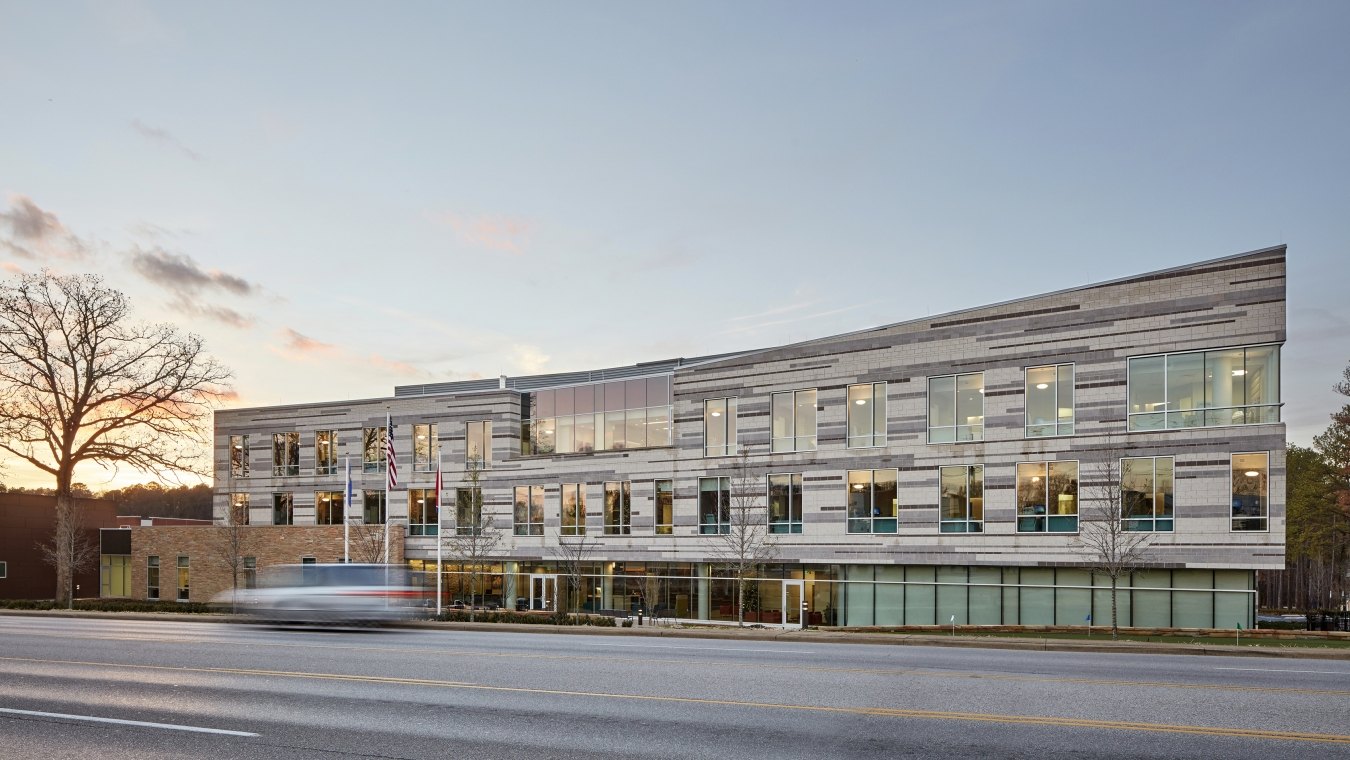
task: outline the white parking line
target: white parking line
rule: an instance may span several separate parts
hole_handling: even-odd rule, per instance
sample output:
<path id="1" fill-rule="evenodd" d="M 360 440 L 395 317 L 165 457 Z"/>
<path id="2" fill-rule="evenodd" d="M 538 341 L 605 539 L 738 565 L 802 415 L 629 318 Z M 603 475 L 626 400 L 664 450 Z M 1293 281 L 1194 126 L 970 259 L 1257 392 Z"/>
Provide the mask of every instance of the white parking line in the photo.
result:
<path id="1" fill-rule="evenodd" d="M 255 733 L 210 728 L 130 720 L 108 718 L 92 716 L 84 716 L 4 708 L 0 708 L 0 714 L 53 718 L 134 726 L 226 735 L 250 737 L 260 735 Z"/>
<path id="2" fill-rule="evenodd" d="M 694 651 L 716 651 L 749 652 L 787 653 L 800 654 L 814 654 L 811 650 L 772 649 L 764 648 L 734 648 L 712 647 L 696 647 L 665 645 L 631 644 L 589 643 L 584 644 L 588 646 L 611 648 L 647 648 L 670 649 Z"/>
<path id="3" fill-rule="evenodd" d="M 1350 672 L 1344 671 L 1308 670 L 1280 669 L 1256 668 L 1216 667 L 1217 670 L 1243 671 L 1266 672 L 1297 673 L 1323 674 L 1344 675 L 1350 675 Z"/>

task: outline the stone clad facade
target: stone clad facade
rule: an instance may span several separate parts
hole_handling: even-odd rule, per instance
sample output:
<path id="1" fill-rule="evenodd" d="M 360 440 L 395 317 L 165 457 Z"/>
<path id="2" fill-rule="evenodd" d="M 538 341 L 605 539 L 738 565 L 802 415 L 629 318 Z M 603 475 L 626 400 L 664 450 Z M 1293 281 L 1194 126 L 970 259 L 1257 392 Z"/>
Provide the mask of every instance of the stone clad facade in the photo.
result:
<path id="1" fill-rule="evenodd" d="M 537 604 L 533 578 L 559 572 L 563 484 L 580 484 L 586 499 L 585 534 L 597 543 L 585 599 L 591 607 L 629 607 L 651 595 L 634 591 L 633 574 L 667 578 L 660 600 L 644 602 L 692 618 L 719 618 L 727 597 L 718 580 L 719 538 L 700 527 L 701 505 L 712 478 L 748 476 L 766 494 L 769 475 L 800 476 L 800 531 L 775 534 L 776 558 L 761 569 L 767 585 L 756 595 L 765 621 L 792 621 L 777 584 L 800 579 L 811 621 L 844 624 L 1016 623 L 1073 623 L 1103 615 L 1102 580 L 1087 573 L 1078 531 L 1035 532 L 1028 529 L 1081 504 L 1090 490 L 1149 457 L 1168 469 L 1167 495 L 1152 495 L 1171 530 L 1150 531 L 1147 571 L 1134 576 L 1122 606 L 1138 625 L 1250 622 L 1255 604 L 1252 571 L 1284 566 L 1284 425 L 1278 421 L 1278 399 L 1259 408 L 1221 399 L 1196 412 L 1189 401 L 1131 406 L 1131 366 L 1143 379 L 1147 357 L 1166 355 L 1174 385 L 1185 367 L 1200 366 L 1214 389 L 1213 373 L 1231 372 L 1240 391 L 1244 369 L 1225 356 L 1277 355 L 1285 336 L 1285 249 L 1278 247 L 1094 285 L 768 349 L 589 372 L 399 387 L 393 397 L 222 411 L 215 418 L 216 514 L 223 518 L 232 494 L 248 494 L 251 524 L 271 523 L 273 493 L 292 493 L 295 525 L 314 524 L 317 493 L 344 490 L 346 458 L 353 461 L 355 499 L 346 516 L 362 514 L 361 493 L 383 489 L 383 471 L 362 472 L 363 432 L 393 419 L 400 483 L 389 495 L 388 514 L 396 523 L 410 517 L 408 489 L 433 489 L 435 468 L 413 468 L 413 426 L 434 424 L 444 473 L 440 530 L 453 533 L 455 490 L 463 486 L 469 423 L 491 421 L 491 456 L 482 474 L 484 510 L 506 534 L 497 557 L 493 590 L 503 599 Z M 570 400 L 597 383 L 643 378 L 670 388 L 669 444 L 575 453 L 535 453 L 542 444 L 522 445 L 522 435 L 553 434 L 553 420 L 537 418 L 551 389 L 565 389 Z M 1028 436 L 1028 367 L 1069 366 L 1072 433 Z M 933 443 L 934 396 L 945 378 L 968 376 L 981 382 L 982 412 L 962 419 L 983 430 L 978 440 Z M 860 533 L 848 489 L 852 471 L 894 472 L 896 517 L 877 533 Z M 1078 462 L 1071 498 L 1028 510 L 1019 463 Z M 774 393 L 802 405 L 814 392 L 814 447 L 773 452 Z M 883 445 L 849 446 L 849 387 L 869 384 L 885 394 L 884 422 L 874 432 Z M 709 400 L 734 398 L 735 444 L 749 449 L 747 474 L 738 455 L 706 456 Z M 631 482 L 631 523 L 626 534 L 606 535 L 603 525 L 605 483 Z M 984 482 L 977 497 L 972 473 L 965 524 L 942 519 L 954 467 L 978 467 Z M 516 488 L 542 487 L 543 525 L 538 535 L 516 535 Z M 1241 454 L 1260 454 L 1260 496 L 1238 498 L 1234 478 Z M 298 475 L 274 474 L 273 435 L 298 433 Z M 673 483 L 673 519 L 668 533 L 656 532 L 656 482 Z M 317 432 L 336 431 L 337 470 L 316 474 Z M 435 538 L 412 530 L 406 556 L 422 569 L 435 557 Z M 230 442 L 248 435 L 247 475 L 230 465 Z M 1263 393 L 1278 393 L 1278 363 L 1265 368 Z M 1250 503 L 1256 522 L 1235 518 Z M 793 420 L 812 416 L 800 405 Z"/>

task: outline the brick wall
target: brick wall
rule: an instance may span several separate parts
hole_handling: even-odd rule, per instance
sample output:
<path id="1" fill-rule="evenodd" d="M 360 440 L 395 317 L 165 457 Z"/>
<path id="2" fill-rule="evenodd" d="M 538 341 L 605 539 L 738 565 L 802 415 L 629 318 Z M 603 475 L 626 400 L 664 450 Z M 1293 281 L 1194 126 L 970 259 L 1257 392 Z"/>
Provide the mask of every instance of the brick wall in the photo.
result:
<path id="1" fill-rule="evenodd" d="M 189 602 L 208 602 L 213 595 L 232 588 L 229 555 L 229 528 L 212 526 L 150 526 L 131 528 L 132 563 L 131 598 L 146 599 L 148 586 L 148 557 L 160 557 L 160 600 L 176 600 L 178 556 L 189 557 Z M 239 528 L 239 555 L 256 557 L 258 569 L 274 565 L 297 564 L 309 556 L 321 563 L 339 562 L 344 558 L 343 526 L 245 526 Z M 390 542 L 391 561 L 395 564 L 404 563 L 404 529 L 402 525 L 391 525 Z M 353 549 L 351 561 L 361 561 L 360 554 Z M 352 537 L 354 548 L 359 535 L 354 530 Z"/>

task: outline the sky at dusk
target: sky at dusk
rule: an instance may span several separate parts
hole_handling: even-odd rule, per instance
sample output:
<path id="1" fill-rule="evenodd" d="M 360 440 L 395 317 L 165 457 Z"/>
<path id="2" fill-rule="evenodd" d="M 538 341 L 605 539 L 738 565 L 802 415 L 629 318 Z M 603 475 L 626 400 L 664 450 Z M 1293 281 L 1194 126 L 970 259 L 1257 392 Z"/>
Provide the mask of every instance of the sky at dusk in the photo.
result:
<path id="1" fill-rule="evenodd" d="M 391 396 L 394 385 L 594 368 L 776 345 L 1008 300 L 1287 243 L 1289 336 L 1282 362 L 1289 440 L 1306 446 L 1344 399 L 1331 391 L 1350 353 L 1350 2 L 636 3 L 60 2 L 0 1 L 0 279 L 40 270 L 97 273 L 130 296 L 139 319 L 168 320 L 205 338 L 210 352 L 234 371 L 235 407 Z M 90 468 L 80 476 L 97 491 L 147 478 Z M 50 480 L 9 461 L 0 478 L 11 485 L 49 485 Z"/>

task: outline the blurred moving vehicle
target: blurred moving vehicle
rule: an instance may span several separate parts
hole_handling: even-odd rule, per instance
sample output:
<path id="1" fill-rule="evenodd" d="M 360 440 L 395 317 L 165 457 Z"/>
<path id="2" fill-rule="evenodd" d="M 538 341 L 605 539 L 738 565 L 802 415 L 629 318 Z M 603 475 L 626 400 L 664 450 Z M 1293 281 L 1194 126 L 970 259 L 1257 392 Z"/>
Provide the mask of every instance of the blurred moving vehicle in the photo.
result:
<path id="1" fill-rule="evenodd" d="M 372 625 L 414 618 L 422 612 L 423 590 L 410 585 L 407 567 L 393 565 L 336 563 L 275 566 L 259 569 L 258 588 L 223 592 L 213 597 L 212 604 L 227 611 L 233 608 L 262 622 L 344 625 Z"/>

